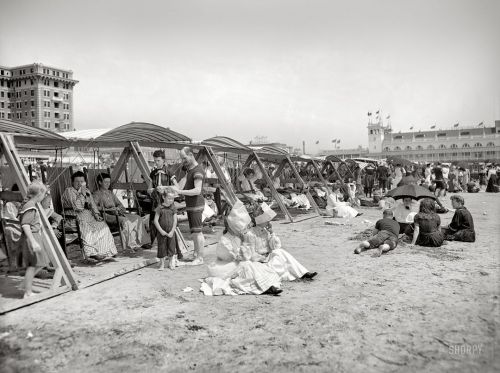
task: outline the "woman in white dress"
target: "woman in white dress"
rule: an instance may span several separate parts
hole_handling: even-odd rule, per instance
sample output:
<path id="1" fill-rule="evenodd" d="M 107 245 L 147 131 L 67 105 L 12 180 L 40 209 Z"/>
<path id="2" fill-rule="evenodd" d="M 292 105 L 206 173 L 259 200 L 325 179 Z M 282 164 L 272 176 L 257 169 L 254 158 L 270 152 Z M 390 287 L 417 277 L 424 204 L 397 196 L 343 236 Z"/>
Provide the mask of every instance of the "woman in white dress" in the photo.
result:
<path id="1" fill-rule="evenodd" d="M 242 233 L 247 227 L 251 220 L 242 203 L 238 200 L 239 204 L 235 204 L 237 212 L 233 213 L 234 208 L 225 220 L 225 224 L 226 228 L 218 243 L 216 250 L 217 259 L 215 262 L 208 265 L 208 271 L 209 277 L 205 278 L 200 289 L 206 295 L 240 295 L 247 294 L 258 295 L 262 294 L 279 295 L 282 291 L 280 278 L 277 273 L 263 263 L 252 262 L 253 251 L 249 245 L 243 242 L 242 237 Z"/>
<path id="2" fill-rule="evenodd" d="M 333 193 L 330 193 L 327 198 L 327 202 L 326 213 L 331 216 L 342 218 L 353 218 L 360 215 L 358 211 L 351 207 L 349 202 L 343 202 L 343 196 L 340 192 L 339 187 L 335 185 L 333 188 Z"/>
<path id="3" fill-rule="evenodd" d="M 256 262 L 261 262 L 265 264 L 279 275 L 282 281 L 293 281 L 299 279 L 313 279 L 317 274 L 317 272 L 310 272 L 289 253 L 281 247 L 281 242 L 278 236 L 272 231 L 272 227 L 270 222 L 277 214 L 267 206 L 264 202 L 261 207 L 254 212 L 255 216 L 255 226 L 250 229 L 245 235 L 245 243 L 249 244 L 252 250 L 252 260 Z"/>

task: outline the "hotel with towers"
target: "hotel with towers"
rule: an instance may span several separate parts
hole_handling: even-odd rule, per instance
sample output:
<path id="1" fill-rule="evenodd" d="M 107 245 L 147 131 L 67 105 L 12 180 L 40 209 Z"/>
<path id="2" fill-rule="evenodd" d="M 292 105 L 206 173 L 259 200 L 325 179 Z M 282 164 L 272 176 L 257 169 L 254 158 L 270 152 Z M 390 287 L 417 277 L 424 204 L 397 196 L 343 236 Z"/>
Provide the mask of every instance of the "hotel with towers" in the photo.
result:
<path id="1" fill-rule="evenodd" d="M 320 151 L 320 155 L 334 155 L 341 158 L 360 158 L 383 159 L 391 156 L 405 159 L 415 162 L 422 162 L 485 161 L 500 160 L 500 120 L 496 120 L 494 124 L 489 126 L 482 122 L 474 125 L 464 126 L 457 123 L 449 128 L 443 129 L 433 126 L 428 130 L 412 130 L 408 132 L 395 132 L 392 128 L 389 116 L 384 122 L 381 115 L 368 113 L 367 133 L 368 141 L 368 148 L 324 150 Z"/>

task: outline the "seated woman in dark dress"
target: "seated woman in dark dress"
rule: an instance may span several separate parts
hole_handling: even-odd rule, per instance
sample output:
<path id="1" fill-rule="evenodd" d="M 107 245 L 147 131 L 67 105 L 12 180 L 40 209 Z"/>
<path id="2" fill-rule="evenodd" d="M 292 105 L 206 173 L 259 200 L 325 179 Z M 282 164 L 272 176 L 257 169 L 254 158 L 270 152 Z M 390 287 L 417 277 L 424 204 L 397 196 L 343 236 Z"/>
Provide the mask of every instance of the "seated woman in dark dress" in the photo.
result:
<path id="1" fill-rule="evenodd" d="M 414 229 L 413 238 L 411 244 L 416 245 L 432 247 L 437 247 L 441 246 L 444 240 L 444 236 L 440 228 L 441 221 L 439 216 L 435 211 L 435 203 L 432 199 L 426 198 L 422 200 L 421 199 L 419 213 L 416 214 L 414 218 Z"/>
<path id="2" fill-rule="evenodd" d="M 459 195 L 452 195 L 451 198 L 452 206 L 456 209 L 451 222 L 447 227 L 443 227 L 442 230 L 446 240 L 452 241 L 475 242 L 475 233 L 473 219 L 469 211 L 465 208 L 463 197 Z"/>

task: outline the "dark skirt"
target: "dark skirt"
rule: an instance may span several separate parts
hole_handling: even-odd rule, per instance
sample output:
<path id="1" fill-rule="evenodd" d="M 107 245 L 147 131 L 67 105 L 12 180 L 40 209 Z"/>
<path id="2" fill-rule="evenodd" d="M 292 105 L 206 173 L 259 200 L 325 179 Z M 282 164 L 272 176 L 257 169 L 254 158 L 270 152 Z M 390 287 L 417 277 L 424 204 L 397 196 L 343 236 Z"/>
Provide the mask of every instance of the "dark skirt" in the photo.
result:
<path id="1" fill-rule="evenodd" d="M 487 185 L 486 192 L 488 192 L 497 193 L 499 190 L 497 185 L 497 175 L 493 174 L 490 177 L 490 178 Z"/>
<path id="2" fill-rule="evenodd" d="M 176 241 L 177 243 L 175 232 L 172 238 L 160 235 L 162 234 L 158 234 L 157 239 L 158 237 L 158 246 L 157 257 L 159 258 L 170 257 L 176 254 L 176 248 L 177 246 Z"/>
<path id="3" fill-rule="evenodd" d="M 440 247 L 442 244 L 444 240 L 444 236 L 442 232 L 440 231 L 434 231 L 436 232 L 426 233 L 419 233 L 416 243 L 417 245 L 429 247 Z"/>

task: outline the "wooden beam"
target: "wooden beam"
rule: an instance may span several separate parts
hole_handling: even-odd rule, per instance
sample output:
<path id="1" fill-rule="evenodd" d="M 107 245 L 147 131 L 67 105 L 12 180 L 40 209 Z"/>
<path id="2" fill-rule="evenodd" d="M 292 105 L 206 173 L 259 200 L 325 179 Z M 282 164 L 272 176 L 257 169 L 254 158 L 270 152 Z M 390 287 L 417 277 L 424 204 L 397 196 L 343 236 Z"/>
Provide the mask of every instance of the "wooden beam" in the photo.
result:
<path id="1" fill-rule="evenodd" d="M 117 183 L 121 175 L 126 168 L 129 159 L 131 155 L 131 153 L 129 147 L 125 147 L 122 152 L 111 174 L 111 187 L 114 188 L 115 183 Z"/>
<path id="2" fill-rule="evenodd" d="M 318 215 L 321 215 L 319 208 L 314 200 L 311 195 L 309 189 L 309 185 L 304 182 L 304 181 L 295 167 L 295 166 L 289 157 L 287 155 L 286 160 L 290 166 L 293 174 L 294 174 L 296 178 L 303 187 L 305 191 L 306 196 L 308 199 L 311 205 Z"/>
<path id="3" fill-rule="evenodd" d="M 264 166 L 258 155 L 254 152 L 252 153 L 259 167 L 266 182 L 268 186 L 271 191 L 272 195 L 276 201 L 278 205 L 282 211 L 288 218 L 291 222 L 294 222 L 293 218 L 289 212 L 284 205 L 280 195 L 277 191 Z"/>
<path id="4" fill-rule="evenodd" d="M 49 259 L 56 269 L 60 268 L 63 272 L 58 272 L 57 276 L 54 277 L 53 282 L 59 282 L 51 285 L 54 288 L 60 286 L 62 280 L 65 285 L 69 285 L 75 290 L 78 288 L 77 281 L 66 257 L 60 245 L 46 216 L 43 208 L 40 203 L 36 203 L 36 207 L 38 211 L 41 223 L 41 230 L 42 236 L 48 247 L 47 254 Z M 21 194 L 26 197 L 29 184 L 29 179 L 15 146 L 14 142 L 11 136 L 0 133 L 0 154 L 4 155 L 14 171 L 14 176 L 19 187 Z"/>
<path id="5" fill-rule="evenodd" d="M 208 160 L 212 166 L 214 171 L 216 174 L 223 191 L 226 199 L 233 207 L 237 200 L 235 192 L 231 184 L 227 181 L 221 168 L 213 151 L 210 147 L 205 146 L 201 151 Z"/>

